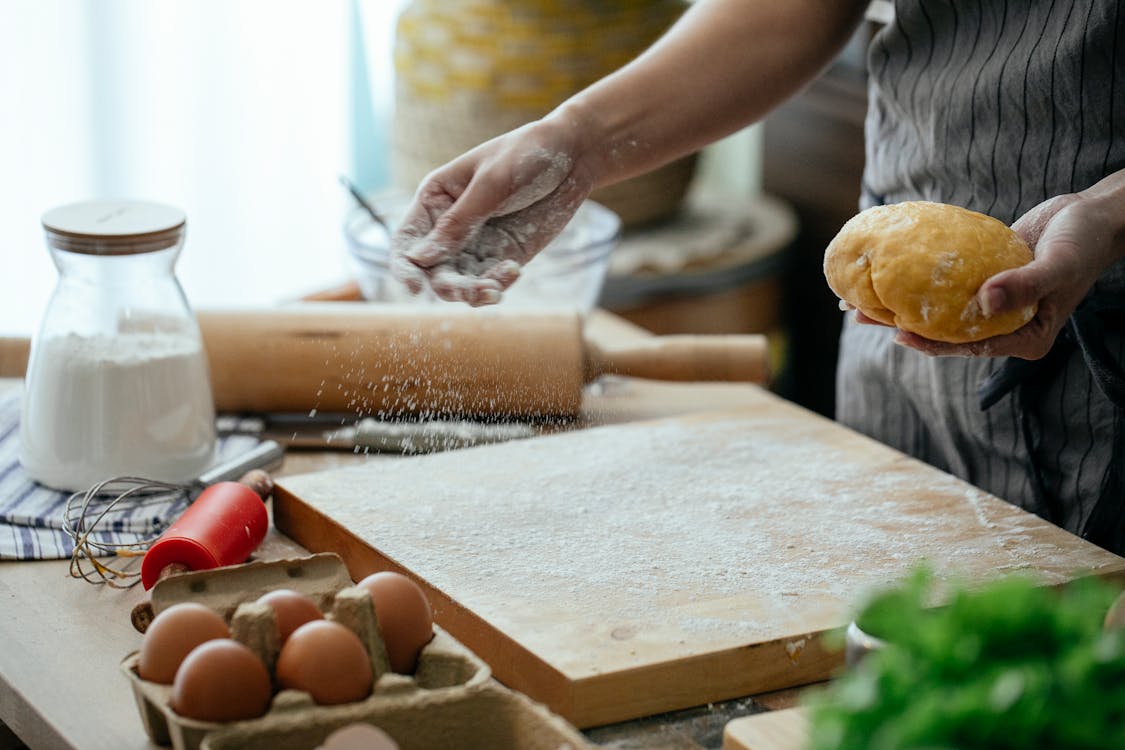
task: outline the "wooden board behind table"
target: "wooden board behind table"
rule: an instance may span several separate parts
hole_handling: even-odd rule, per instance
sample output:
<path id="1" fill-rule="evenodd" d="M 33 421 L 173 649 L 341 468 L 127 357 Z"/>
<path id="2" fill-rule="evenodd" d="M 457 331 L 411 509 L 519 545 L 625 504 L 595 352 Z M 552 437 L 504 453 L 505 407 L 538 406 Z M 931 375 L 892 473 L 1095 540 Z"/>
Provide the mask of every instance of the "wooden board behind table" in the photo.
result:
<path id="1" fill-rule="evenodd" d="M 846 623 L 857 602 L 870 587 L 900 578 L 920 559 L 972 581 L 1014 571 L 1035 570 L 1046 583 L 1060 583 L 1081 570 L 1121 576 L 1125 561 L 951 477 L 762 391 L 731 410 L 598 428 L 435 455 L 378 462 L 279 480 L 274 509 L 277 527 L 313 551 L 334 550 L 343 556 L 354 578 L 382 568 L 407 571 L 426 586 L 440 624 L 484 658 L 501 681 L 538 699 L 582 727 L 827 679 L 840 663 L 817 636 Z"/>

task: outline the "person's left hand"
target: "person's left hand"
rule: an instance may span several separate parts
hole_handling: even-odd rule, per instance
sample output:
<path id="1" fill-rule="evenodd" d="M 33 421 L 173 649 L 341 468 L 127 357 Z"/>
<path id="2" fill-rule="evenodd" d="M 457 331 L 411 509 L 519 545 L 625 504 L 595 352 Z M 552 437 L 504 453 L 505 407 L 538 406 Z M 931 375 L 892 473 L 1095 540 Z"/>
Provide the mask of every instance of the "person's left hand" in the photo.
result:
<path id="1" fill-rule="evenodd" d="M 1035 258 L 1025 266 L 996 274 L 983 283 L 975 298 L 987 316 L 1037 303 L 1039 309 L 1031 321 L 1012 333 L 966 344 L 953 344 L 931 340 L 906 331 L 897 332 L 896 342 L 934 356 L 1009 356 L 1032 360 L 1045 357 L 1069 317 L 1114 257 L 1113 232 L 1095 203 L 1074 193 L 1054 197 L 1036 206 L 1011 225 L 1033 250 Z M 875 322 L 857 313 L 860 322 Z"/>

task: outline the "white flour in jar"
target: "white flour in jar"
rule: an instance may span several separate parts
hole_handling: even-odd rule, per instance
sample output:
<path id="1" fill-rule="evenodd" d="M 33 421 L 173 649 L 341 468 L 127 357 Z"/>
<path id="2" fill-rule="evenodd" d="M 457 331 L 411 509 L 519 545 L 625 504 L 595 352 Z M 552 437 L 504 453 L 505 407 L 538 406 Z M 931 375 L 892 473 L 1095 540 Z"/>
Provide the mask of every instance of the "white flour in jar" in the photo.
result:
<path id="1" fill-rule="evenodd" d="M 75 491 L 114 476 L 128 475 L 181 483 L 195 478 L 211 463 L 215 442 L 213 406 L 206 363 L 198 339 L 185 335 L 128 332 L 112 336 L 83 337 L 73 334 L 49 338 L 35 344 L 44 350 L 33 358 L 35 364 L 29 372 L 21 420 L 21 462 L 28 474 L 44 485 Z"/>

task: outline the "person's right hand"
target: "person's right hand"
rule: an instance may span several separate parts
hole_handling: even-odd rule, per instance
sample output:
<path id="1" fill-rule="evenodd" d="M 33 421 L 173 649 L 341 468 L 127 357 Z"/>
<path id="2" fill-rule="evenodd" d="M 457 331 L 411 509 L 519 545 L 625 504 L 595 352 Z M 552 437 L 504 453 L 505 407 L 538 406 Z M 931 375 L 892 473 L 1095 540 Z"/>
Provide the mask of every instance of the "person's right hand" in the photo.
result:
<path id="1" fill-rule="evenodd" d="M 413 203 L 392 241 L 392 271 L 415 295 L 429 286 L 438 297 L 477 306 L 498 303 L 501 293 L 519 277 L 520 269 L 563 229 L 593 188 L 594 178 L 583 162 L 582 128 L 556 114 L 486 142 L 428 175 L 417 191 Z"/>

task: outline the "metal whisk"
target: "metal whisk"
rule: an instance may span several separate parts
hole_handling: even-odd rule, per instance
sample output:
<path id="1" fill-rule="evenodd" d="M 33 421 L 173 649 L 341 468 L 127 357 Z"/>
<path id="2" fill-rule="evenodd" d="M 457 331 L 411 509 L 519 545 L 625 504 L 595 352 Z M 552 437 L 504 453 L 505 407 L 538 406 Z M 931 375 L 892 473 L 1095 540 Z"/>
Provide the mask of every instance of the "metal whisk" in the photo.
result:
<path id="1" fill-rule="evenodd" d="M 218 482 L 236 480 L 248 484 L 264 499 L 272 489 L 272 482 L 265 472 L 280 465 L 285 450 L 275 441 L 264 441 L 253 449 L 211 469 L 190 483 L 180 484 L 127 476 L 109 478 L 85 490 L 73 493 L 67 499 L 64 510 L 63 529 L 74 543 L 70 564 L 70 575 L 90 583 L 128 589 L 140 582 L 140 567 L 136 564 L 159 535 L 130 542 L 113 542 L 95 539 L 94 533 L 113 523 L 115 514 L 134 511 L 141 506 L 170 510 L 187 503 L 209 486 Z M 126 564 L 119 567 L 100 561 L 99 557 L 128 558 Z"/>

